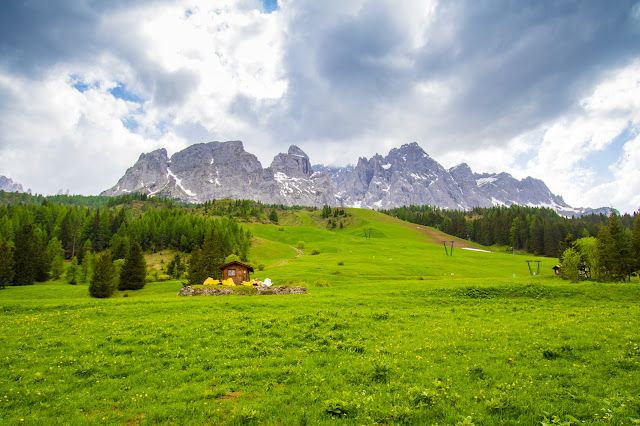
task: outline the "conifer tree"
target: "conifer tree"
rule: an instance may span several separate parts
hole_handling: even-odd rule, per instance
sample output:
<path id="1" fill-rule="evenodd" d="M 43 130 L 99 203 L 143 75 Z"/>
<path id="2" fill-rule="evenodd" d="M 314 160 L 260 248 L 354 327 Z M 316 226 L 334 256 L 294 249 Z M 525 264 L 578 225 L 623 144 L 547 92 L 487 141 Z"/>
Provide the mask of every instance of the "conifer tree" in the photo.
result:
<path id="1" fill-rule="evenodd" d="M 611 249 L 614 260 L 613 264 L 611 265 L 612 279 L 624 281 L 631 273 L 634 263 L 632 254 L 631 245 L 624 227 L 623 227 L 619 216 L 614 213 L 613 212 L 609 219 L 609 226 L 608 228 L 612 243 Z"/>
<path id="2" fill-rule="evenodd" d="M 201 262 L 201 250 L 199 246 L 196 246 L 192 252 L 188 262 L 188 269 L 189 285 L 195 285 L 202 284 L 207 277 L 205 275 L 203 279 L 204 273 L 200 270 Z"/>
<path id="3" fill-rule="evenodd" d="M 215 279 L 221 279 L 221 272 L 219 268 L 224 262 L 225 259 L 222 247 L 222 243 L 218 235 L 214 230 L 211 231 L 205 240 L 201 252 L 199 269 L 204 277 L 204 279 L 211 277 Z"/>
<path id="4" fill-rule="evenodd" d="M 89 293 L 91 297 L 100 298 L 107 298 L 111 296 L 115 290 L 116 286 L 115 277 L 116 272 L 112 261 L 110 252 L 107 250 L 96 256 L 93 275 L 89 287 Z"/>
<path id="5" fill-rule="evenodd" d="M 5 286 L 12 285 L 14 276 L 14 265 L 12 249 L 8 244 L 6 240 L 4 240 L 0 246 L 0 288 L 5 288 Z"/>
<path id="6" fill-rule="evenodd" d="M 66 271 L 65 277 L 67 282 L 72 285 L 76 285 L 78 280 L 78 262 L 76 257 L 74 257 Z"/>
<path id="7" fill-rule="evenodd" d="M 133 290 L 142 289 L 146 283 L 146 277 L 147 265 L 140 245 L 134 241 L 131 245 L 129 252 L 124 261 L 124 264 L 120 273 L 118 288 L 120 290 Z"/>
<path id="8" fill-rule="evenodd" d="M 274 207 L 274 209 L 272 209 L 269 215 L 269 220 L 274 223 L 277 224 L 279 220 L 277 212 Z"/>
<path id="9" fill-rule="evenodd" d="M 601 225 L 598 235 L 598 255 L 600 266 L 600 270 L 604 279 L 615 281 L 624 281 L 630 274 L 633 268 L 633 258 L 631 248 L 631 244 L 622 225 L 619 217 L 613 212 L 609 219 L 609 226 Z"/>
<path id="10" fill-rule="evenodd" d="M 27 285 L 33 285 L 36 277 L 36 267 L 37 261 L 41 258 L 38 252 L 39 242 L 32 224 L 24 224 L 18 231 L 15 236 L 14 242 L 15 246 L 14 255 L 14 277 L 13 284 L 18 286 Z"/>
<path id="11" fill-rule="evenodd" d="M 633 225 L 632 238 L 631 245 L 632 243 L 632 249 L 634 260 L 635 260 L 634 265 L 634 271 L 640 271 L 640 212 L 636 213 Z"/>

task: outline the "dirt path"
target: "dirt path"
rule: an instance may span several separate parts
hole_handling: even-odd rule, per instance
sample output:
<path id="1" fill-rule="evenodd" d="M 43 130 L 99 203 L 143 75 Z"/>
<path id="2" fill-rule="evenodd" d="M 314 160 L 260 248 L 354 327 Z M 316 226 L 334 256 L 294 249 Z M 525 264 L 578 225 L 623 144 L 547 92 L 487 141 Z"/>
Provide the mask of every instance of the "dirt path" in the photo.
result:
<path id="1" fill-rule="evenodd" d="M 291 248 L 297 252 L 297 254 L 291 259 L 299 258 L 304 256 L 304 254 L 302 250 L 297 248 L 298 247 L 290 246 L 290 248 Z M 289 259 L 285 259 L 274 264 L 273 266 L 281 266 L 288 263 L 289 261 Z"/>
<path id="2" fill-rule="evenodd" d="M 442 241 L 454 241 L 455 247 L 464 248 L 478 248 L 477 245 L 464 239 L 452 236 L 439 231 L 422 226 L 400 221 L 404 226 L 417 230 L 428 238 L 432 242 L 435 244 L 442 244 Z"/>

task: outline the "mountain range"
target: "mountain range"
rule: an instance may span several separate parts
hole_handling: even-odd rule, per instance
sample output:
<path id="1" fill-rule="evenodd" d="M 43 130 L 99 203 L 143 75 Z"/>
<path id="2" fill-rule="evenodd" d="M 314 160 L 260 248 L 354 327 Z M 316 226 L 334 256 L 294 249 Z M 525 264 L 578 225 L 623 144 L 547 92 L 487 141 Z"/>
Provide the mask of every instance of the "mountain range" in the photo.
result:
<path id="1" fill-rule="evenodd" d="M 5 176 L 0 176 L 0 190 L 7 192 L 18 192 L 20 193 L 24 192 L 23 186 L 19 183 L 12 180 L 12 179 Z M 31 192 L 29 188 L 28 193 Z"/>
<path id="2" fill-rule="evenodd" d="M 408 205 L 431 205 L 449 209 L 468 210 L 477 206 L 482 207 L 519 205 L 550 208 L 565 216 L 579 216 L 592 213 L 609 213 L 610 209 L 573 208 L 551 192 L 543 181 L 530 177 L 518 181 L 507 173 L 491 174 L 474 173 L 465 162 L 447 170 L 433 159 L 415 142 L 393 149 L 384 157 L 378 154 L 368 159 L 363 157 L 354 165 L 344 167 L 312 166 L 308 156 L 298 146 L 292 145 L 287 152 L 276 155 L 268 168 L 264 168 L 255 155 L 246 152 L 241 141 L 197 143 L 169 157 L 165 148 L 141 154 L 138 160 L 113 187 L 104 191 L 101 195 L 114 196 L 137 192 L 153 196 L 167 197 L 181 202 L 196 203 L 222 198 L 251 199 L 269 204 L 345 207 L 357 207 L 375 209 L 388 209 Z"/>

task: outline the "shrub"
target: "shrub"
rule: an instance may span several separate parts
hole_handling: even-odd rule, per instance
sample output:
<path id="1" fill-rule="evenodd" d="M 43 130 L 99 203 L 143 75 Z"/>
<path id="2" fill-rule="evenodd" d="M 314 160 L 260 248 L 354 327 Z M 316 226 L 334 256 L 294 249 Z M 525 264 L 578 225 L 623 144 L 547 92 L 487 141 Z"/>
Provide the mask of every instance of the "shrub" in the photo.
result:
<path id="1" fill-rule="evenodd" d="M 337 264 L 340 266 L 343 266 L 344 264 L 344 262 L 343 261 L 339 261 Z"/>
<path id="2" fill-rule="evenodd" d="M 314 249 L 313 249 L 311 253 L 311 255 L 317 255 L 321 253 L 318 250 Z"/>
<path id="3" fill-rule="evenodd" d="M 304 249 L 305 247 L 305 242 L 303 241 L 298 241 L 297 244 L 297 248 L 300 249 Z"/>
<path id="4" fill-rule="evenodd" d="M 330 286 L 328 282 L 324 280 L 316 280 L 314 283 L 315 286 L 318 287 L 328 287 Z"/>
<path id="5" fill-rule="evenodd" d="M 264 263 L 259 263 L 257 264 L 257 268 L 259 271 L 263 271 L 265 267 Z"/>

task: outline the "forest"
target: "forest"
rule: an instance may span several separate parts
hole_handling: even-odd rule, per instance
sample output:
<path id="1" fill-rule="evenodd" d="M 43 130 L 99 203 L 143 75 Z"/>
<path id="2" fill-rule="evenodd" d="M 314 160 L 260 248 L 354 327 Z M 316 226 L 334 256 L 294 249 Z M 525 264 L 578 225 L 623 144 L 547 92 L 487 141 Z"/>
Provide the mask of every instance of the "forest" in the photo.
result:
<path id="1" fill-rule="evenodd" d="M 251 233 L 243 229 L 237 220 L 230 216 L 213 217 L 209 214 L 200 214 L 201 206 L 182 206 L 171 201 L 154 198 L 147 200 L 144 195 L 133 195 L 115 198 L 70 196 L 45 197 L 0 192 L 0 286 L 13 284 L 22 285 L 59 278 L 62 273 L 64 260 L 75 258 L 80 265 L 86 265 L 85 258 L 108 249 L 114 261 L 126 258 L 134 241 L 147 253 L 168 249 L 189 253 L 204 243 L 206 237 L 213 233 L 219 241 L 221 256 L 225 257 L 233 254 L 246 261 L 252 237 Z M 13 269 L 14 273 L 10 278 L 1 271 Z M 11 268 L 4 265 L 11 261 Z"/>

